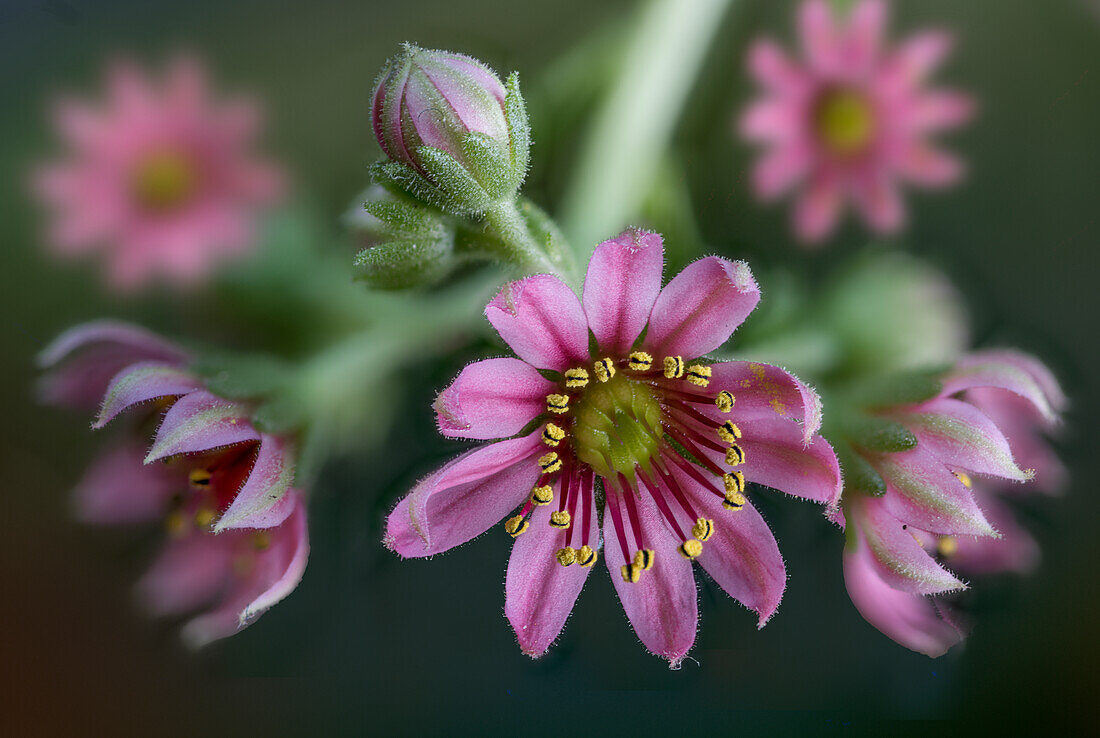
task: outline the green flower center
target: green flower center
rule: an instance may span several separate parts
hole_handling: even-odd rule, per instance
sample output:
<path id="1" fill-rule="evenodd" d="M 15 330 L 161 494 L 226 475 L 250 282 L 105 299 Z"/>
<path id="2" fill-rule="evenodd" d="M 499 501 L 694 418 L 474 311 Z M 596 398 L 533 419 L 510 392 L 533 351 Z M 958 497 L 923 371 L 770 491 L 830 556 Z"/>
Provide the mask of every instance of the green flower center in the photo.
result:
<path id="1" fill-rule="evenodd" d="M 850 155 L 860 152 L 871 140 L 875 127 L 875 123 L 873 111 L 868 101 L 861 93 L 848 89 L 837 89 L 825 94 L 818 103 L 816 114 L 816 124 L 818 136 L 825 146 L 834 153 L 841 155 Z"/>
<path id="2" fill-rule="evenodd" d="M 576 404 L 573 430 L 577 459 L 589 465 L 599 476 L 614 478 L 618 472 L 632 479 L 636 465 L 649 472 L 651 459 L 657 454 L 659 443 L 663 435 L 660 406 L 652 390 L 647 385 L 617 373 L 606 382 L 590 384 Z"/>
<path id="3" fill-rule="evenodd" d="M 172 151 L 159 151 L 144 158 L 134 170 L 131 185 L 133 195 L 142 208 L 148 211 L 163 213 L 176 209 L 188 201 L 196 191 L 196 172 L 190 160 L 180 153 Z"/>

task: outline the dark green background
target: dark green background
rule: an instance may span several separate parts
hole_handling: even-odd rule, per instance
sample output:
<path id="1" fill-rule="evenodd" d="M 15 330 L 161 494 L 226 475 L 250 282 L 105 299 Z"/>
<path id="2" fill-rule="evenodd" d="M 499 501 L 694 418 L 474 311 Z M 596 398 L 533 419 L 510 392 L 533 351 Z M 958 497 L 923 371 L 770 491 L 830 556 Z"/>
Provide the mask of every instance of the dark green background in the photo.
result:
<path id="1" fill-rule="evenodd" d="M 0 173 L 2 344 L 0 411 L 3 474 L 0 722 L 24 734 L 341 733 L 373 732 L 677 732 L 756 729 L 792 709 L 805 726 L 842 729 L 888 718 L 1068 718 L 1094 711 L 1098 682 L 1097 501 L 1090 420 L 1100 412 L 1095 381 L 1100 172 L 1100 9 L 1086 0 L 974 0 L 899 3 L 893 31 L 940 23 L 958 30 L 961 44 L 942 77 L 980 97 L 979 119 L 951 142 L 970 162 L 971 177 L 955 191 L 910 197 L 914 218 L 905 244 L 946 268 L 968 297 L 979 342 L 1017 344 L 1050 360 L 1074 400 L 1062 448 L 1075 477 L 1066 497 L 1029 506 L 1029 523 L 1044 547 L 1044 561 L 1034 577 L 981 582 L 974 602 L 978 625 L 967 645 L 936 661 L 907 652 L 864 623 L 846 599 L 840 574 L 840 538 L 810 506 L 759 495 L 788 563 L 790 582 L 783 606 L 768 627 L 757 633 L 752 617 L 707 581 L 701 588 L 701 632 L 691 659 L 676 673 L 645 652 L 629 629 L 603 571 L 592 577 L 559 645 L 538 663 L 521 656 L 501 609 L 508 537 L 494 534 L 433 561 L 400 562 L 379 546 L 381 517 L 411 481 L 457 449 L 435 437 L 427 401 L 473 353 L 416 373 L 404 416 L 386 446 L 330 467 L 314 494 L 311 564 L 298 591 L 245 632 L 194 657 L 178 647 L 172 626 L 145 621 L 130 605 L 129 589 L 155 547 L 152 538 L 82 528 L 67 518 L 66 496 L 99 440 L 85 431 L 87 419 L 38 407 L 31 401 L 32 355 L 62 327 L 94 316 L 113 315 L 176 331 L 187 324 L 168 299 L 141 303 L 112 298 L 97 288 L 92 268 L 54 265 L 37 247 L 37 213 L 24 192 L 27 167 L 50 150 L 51 135 L 43 123 L 47 93 L 60 87 L 93 90 L 104 58 L 121 49 L 153 62 L 180 46 L 204 53 L 226 88 L 256 90 L 269 102 L 271 146 L 295 173 L 298 191 L 334 218 L 366 180 L 366 166 L 378 155 L 366 122 L 374 72 L 402 39 L 473 53 L 500 70 L 521 69 L 535 117 L 536 163 L 527 192 L 552 208 L 570 166 L 572 121 L 543 80 L 552 61 L 586 35 L 629 15 L 631 3 L 558 2 L 169 2 L 52 0 L 0 4 Z M 751 94 L 741 66 L 746 36 L 761 30 L 789 39 L 788 4 L 740 0 L 724 23 L 677 136 L 706 243 L 717 252 L 820 275 L 864 240 L 850 224 L 826 251 L 807 257 L 789 240 L 785 208 L 757 208 L 744 187 L 750 152 L 729 138 L 729 117 Z"/>

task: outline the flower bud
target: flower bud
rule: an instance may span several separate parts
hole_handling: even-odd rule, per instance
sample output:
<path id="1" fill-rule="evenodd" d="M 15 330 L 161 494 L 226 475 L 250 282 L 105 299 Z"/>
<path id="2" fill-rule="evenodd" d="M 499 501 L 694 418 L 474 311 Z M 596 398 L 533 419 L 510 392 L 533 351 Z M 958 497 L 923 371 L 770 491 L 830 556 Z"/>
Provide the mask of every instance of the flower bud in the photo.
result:
<path id="1" fill-rule="evenodd" d="M 395 184 L 419 198 L 452 212 L 465 215 L 482 212 L 493 203 L 514 195 L 525 175 L 528 160 L 529 132 L 524 102 L 518 88 L 518 75 L 511 75 L 506 85 L 486 66 L 472 57 L 450 52 L 425 50 L 407 43 L 399 54 L 389 60 L 380 75 L 373 96 L 372 119 L 375 135 L 390 161 L 374 170 L 381 184 Z"/>

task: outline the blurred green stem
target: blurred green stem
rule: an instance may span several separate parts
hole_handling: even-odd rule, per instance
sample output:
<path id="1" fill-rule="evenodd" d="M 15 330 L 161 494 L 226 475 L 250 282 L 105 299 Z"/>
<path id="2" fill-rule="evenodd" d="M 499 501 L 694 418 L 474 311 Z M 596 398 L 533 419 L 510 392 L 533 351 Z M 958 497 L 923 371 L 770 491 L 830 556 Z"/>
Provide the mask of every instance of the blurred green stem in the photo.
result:
<path id="1" fill-rule="evenodd" d="M 620 77 L 598 113 L 583 145 L 578 164 L 564 196 L 561 221 L 567 237 L 577 250 L 578 263 L 585 264 L 597 241 L 611 237 L 635 217 L 648 191 L 709 44 L 731 0 L 652 0 L 638 19 L 620 67 Z"/>

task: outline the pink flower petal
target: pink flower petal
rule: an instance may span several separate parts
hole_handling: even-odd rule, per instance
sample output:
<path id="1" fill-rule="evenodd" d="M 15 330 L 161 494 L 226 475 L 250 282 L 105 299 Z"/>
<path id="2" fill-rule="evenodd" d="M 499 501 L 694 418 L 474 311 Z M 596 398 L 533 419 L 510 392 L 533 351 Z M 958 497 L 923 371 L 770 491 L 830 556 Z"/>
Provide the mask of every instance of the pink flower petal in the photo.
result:
<path id="1" fill-rule="evenodd" d="M 745 111 L 740 120 L 740 133 L 746 140 L 768 143 L 790 143 L 803 132 L 804 122 L 801 106 L 789 100 L 771 97 L 751 104 Z"/>
<path id="2" fill-rule="evenodd" d="M 1031 403 L 1012 393 L 1003 390 L 987 388 L 978 388 L 965 392 L 966 400 L 976 406 L 992 420 L 1007 438 L 1014 458 L 1021 468 L 1035 470 L 1035 477 L 1026 485 L 1004 485 L 1000 491 L 1022 491 L 1036 489 L 1049 493 L 1057 493 L 1062 490 L 1068 478 L 1068 471 L 1040 432 L 1047 424 Z"/>
<path id="3" fill-rule="evenodd" d="M 1000 538 L 979 538 L 964 536 L 955 539 L 956 550 L 947 557 L 952 566 L 962 572 L 972 575 L 993 574 L 1003 572 L 1031 573 L 1037 565 L 1040 557 L 1040 548 L 1029 532 L 1019 524 L 1009 507 L 991 494 L 985 494 L 976 489 L 973 493 L 990 521 L 1000 533 Z"/>
<path id="4" fill-rule="evenodd" d="M 801 142 L 793 141 L 779 144 L 762 156 L 755 164 L 752 171 L 752 182 L 754 191 L 762 200 L 769 201 L 781 196 L 805 178 L 813 163 L 813 156 Z"/>
<path id="5" fill-rule="evenodd" d="M 1028 474 L 1017 466 L 1007 440 L 997 426 L 977 408 L 968 403 L 948 398 L 940 398 L 921 405 L 899 419 L 916 435 L 921 448 L 952 469 L 1022 481 L 1029 478 Z"/>
<path id="6" fill-rule="evenodd" d="M 659 360 L 665 356 L 681 356 L 685 359 L 701 357 L 722 345 L 755 307 L 760 297 L 759 289 L 747 264 L 743 262 L 733 262 L 717 257 L 706 257 L 690 264 L 662 290 L 655 303 L 644 344 Z"/>
<path id="7" fill-rule="evenodd" d="M 515 632 L 522 651 L 530 657 L 539 657 L 546 652 L 560 633 L 582 589 L 591 568 L 578 565 L 563 566 L 558 563 L 554 553 L 565 545 L 565 534 L 549 525 L 552 505 L 535 508 L 528 531 L 516 538 L 507 570 L 505 613 Z M 594 504 L 590 514 L 589 545 L 598 550 L 599 532 Z M 579 547 L 580 529 L 573 531 L 573 547 Z M 576 521 L 579 529 L 581 514 L 578 510 Z"/>
<path id="8" fill-rule="evenodd" d="M 175 397 L 187 394 L 200 388 L 201 384 L 193 374 L 177 367 L 157 362 L 141 362 L 127 367 L 117 374 L 109 385 L 105 394 L 98 418 L 92 426 L 97 429 L 101 428 L 124 411 L 136 405 L 164 397 Z"/>
<path id="9" fill-rule="evenodd" d="M 288 492 L 295 476 L 294 460 L 295 454 L 292 444 L 283 439 L 266 434 L 261 434 L 255 460 L 246 480 L 215 526 L 215 532 L 236 528 L 269 528 L 280 525 L 293 511 L 292 499 Z"/>
<path id="10" fill-rule="evenodd" d="M 905 219 L 905 209 L 896 185 L 890 176 L 883 171 L 873 168 L 856 175 L 852 182 L 852 191 L 855 202 L 864 219 L 872 229 L 881 233 L 894 233 L 903 226 Z"/>
<path id="11" fill-rule="evenodd" d="M 445 436 L 479 439 L 496 439 L 515 435 L 545 410 L 547 395 L 555 391 L 555 384 L 546 379 L 530 365 L 517 359 L 497 358 L 480 361 L 466 366 L 450 386 L 440 393 L 434 404 L 440 433 Z"/>
<path id="12" fill-rule="evenodd" d="M 668 660 L 675 669 L 694 643 L 698 617 L 696 588 L 691 564 L 676 551 L 681 543 L 672 536 L 649 495 L 641 495 L 635 500 L 645 541 L 658 553 L 651 569 L 643 573 L 638 582 L 627 582 L 622 579 L 621 568 L 626 562 L 619 545 L 610 514 L 604 516 L 604 558 L 623 608 L 637 635 L 649 651 Z"/>
<path id="13" fill-rule="evenodd" d="M 790 59 L 785 51 L 770 39 L 760 39 L 751 44 L 747 57 L 747 65 L 750 72 L 761 86 L 780 94 L 788 95 L 802 91 L 807 86 L 807 75 Z"/>
<path id="14" fill-rule="evenodd" d="M 155 521 L 167 513 L 173 496 L 186 486 L 178 473 L 161 465 L 143 466 L 145 450 L 139 443 L 125 442 L 106 449 L 92 462 L 74 491 L 73 500 L 77 517 L 84 522 L 96 524 L 123 524 Z"/>
<path id="15" fill-rule="evenodd" d="M 719 422 L 732 418 L 738 421 L 765 419 L 783 419 L 801 421 L 804 442 L 808 445 L 821 426 L 822 410 L 821 401 L 816 392 L 792 374 L 778 367 L 757 362 L 741 361 L 730 361 L 711 364 L 711 386 L 716 391 L 726 390 L 732 393 L 735 399 L 734 409 L 730 415 L 720 413 L 716 407 L 706 406 L 707 414 Z"/>
<path id="16" fill-rule="evenodd" d="M 934 449 L 926 448 L 922 439 L 920 445 L 910 451 L 880 455 L 872 464 L 887 482 L 888 492 L 877 502 L 895 518 L 915 527 L 936 533 L 994 536 L 995 532 L 974 501 L 970 492 L 936 455 Z"/>
<path id="17" fill-rule="evenodd" d="M 931 598 L 900 591 L 889 586 L 879 575 L 879 569 L 866 541 L 858 536 L 847 547 L 844 554 L 844 575 L 846 587 L 854 605 L 867 622 L 901 645 L 934 658 L 940 656 L 963 639 L 964 634 L 951 624 L 941 618 Z"/>
<path id="18" fill-rule="evenodd" d="M 189 621 L 181 632 L 182 640 L 191 648 L 200 648 L 215 640 L 233 635 L 251 623 L 260 614 L 289 595 L 300 582 L 307 564 L 309 549 L 307 524 L 304 506 L 297 494 L 292 492 L 288 497 L 294 501 L 292 513 L 280 527 L 270 529 L 268 546 L 262 551 L 250 550 L 246 534 L 228 533 L 222 537 L 232 536 L 244 539 L 246 568 L 243 577 L 238 575 L 231 590 L 216 608 Z"/>
<path id="19" fill-rule="evenodd" d="M 914 595 L 924 595 L 964 589 L 966 585 L 934 561 L 907 526 L 893 516 L 882 499 L 856 497 L 850 503 L 853 514 L 849 516 L 849 524 L 855 522 L 861 535 L 865 538 L 878 575 L 882 580 L 895 589 Z"/>
<path id="20" fill-rule="evenodd" d="M 759 615 L 758 627 L 763 627 L 777 609 L 786 586 L 786 569 L 772 531 L 756 509 L 748 501 L 736 512 L 725 510 L 719 497 L 709 490 L 702 488 L 698 481 L 673 464 L 669 469 L 692 499 L 692 504 L 700 515 L 714 521 L 714 532 L 704 544 L 702 554 L 696 559 L 716 582 L 731 596 Z"/>
<path id="21" fill-rule="evenodd" d="M 486 317 L 503 339 L 521 359 L 538 368 L 563 371 L 573 366 L 588 363 L 588 326 L 580 301 L 570 288 L 557 278 L 549 275 L 535 275 L 505 285 L 501 291 L 485 308 Z"/>
<path id="22" fill-rule="evenodd" d="M 972 97 L 963 93 L 945 90 L 934 90 L 920 93 L 909 109 L 905 122 L 906 128 L 912 132 L 928 133 L 957 127 L 969 121 L 975 112 L 975 105 Z"/>
<path id="23" fill-rule="evenodd" d="M 950 33 L 935 30 L 917 33 L 901 41 L 896 48 L 886 66 L 896 75 L 899 82 L 915 84 L 921 81 L 937 66 L 942 62 L 951 51 L 954 41 Z"/>
<path id="24" fill-rule="evenodd" d="M 804 241 L 815 242 L 823 239 L 833 231 L 837 224 L 841 211 L 843 193 L 840 180 L 836 173 L 826 171 L 816 173 L 796 201 L 794 212 L 794 226 L 796 234 Z"/>
<path id="25" fill-rule="evenodd" d="M 844 56 L 843 64 L 846 72 L 854 78 L 862 78 L 878 61 L 879 52 L 884 37 L 888 14 L 888 5 L 882 0 L 861 0 L 851 12 L 846 30 L 842 52 Z"/>
<path id="26" fill-rule="evenodd" d="M 43 402 L 91 408 L 98 406 L 112 378 L 125 367 L 143 361 L 156 361 L 180 366 L 189 359 L 188 355 L 180 348 L 144 329 L 117 321 L 101 320 L 75 326 L 61 334 L 38 355 L 37 360 L 40 367 L 51 370 L 40 383 L 39 392 Z"/>
<path id="27" fill-rule="evenodd" d="M 744 436 L 737 441 L 745 455 L 745 463 L 739 469 L 748 481 L 767 486 L 790 495 L 825 504 L 829 510 L 837 506 L 842 490 L 842 481 L 839 466 L 833 449 L 823 437 L 815 435 L 806 446 L 801 426 L 786 420 L 760 420 L 739 423 Z"/>
<path id="28" fill-rule="evenodd" d="M 603 242 L 597 247 L 590 260 L 583 290 L 583 303 L 588 323 L 602 352 L 622 356 L 629 352 L 635 340 L 645 327 L 661 288 L 663 265 L 663 248 L 661 235 L 636 229 L 628 229 L 614 239 Z"/>
<path id="29" fill-rule="evenodd" d="M 145 461 L 147 463 L 179 454 L 195 453 L 245 442 L 260 440 L 260 435 L 251 425 L 242 406 L 200 390 L 187 395 L 176 402 L 166 413 Z"/>
<path id="30" fill-rule="evenodd" d="M 384 544 L 403 557 L 424 557 L 445 551 L 470 540 L 502 520 L 528 497 L 540 473 L 535 458 L 544 447 L 539 431 L 528 436 L 489 444 L 463 454 L 417 484 L 411 492 L 399 502 L 388 518 Z"/>
<path id="31" fill-rule="evenodd" d="M 933 188 L 943 187 L 954 183 L 960 179 L 963 173 L 963 166 L 958 158 L 943 151 L 937 147 L 922 141 L 917 141 L 908 146 L 896 164 L 900 176 L 918 185 Z"/>
<path id="32" fill-rule="evenodd" d="M 224 537 L 218 537 L 205 533 L 193 532 L 185 538 L 168 542 L 154 564 L 137 585 L 138 598 L 151 613 L 162 616 L 183 614 L 210 602 L 223 593 L 232 574 L 232 541 Z"/>
<path id="33" fill-rule="evenodd" d="M 988 351 L 974 353 L 964 357 L 943 377 L 942 396 L 949 396 L 968 390 L 981 387 L 995 388 L 1012 392 L 1031 403 L 1047 422 L 1052 423 L 1057 420 L 1057 409 L 1065 402 L 1059 390 L 1054 396 L 1048 395 L 1050 378 L 1035 375 L 1034 360 L 1024 355 L 1008 351 Z"/>
<path id="34" fill-rule="evenodd" d="M 821 74 L 828 76 L 837 74 L 841 67 L 839 31 L 834 24 L 831 10 L 826 0 L 805 0 L 798 9 L 798 31 L 804 54 L 810 68 Z"/>

